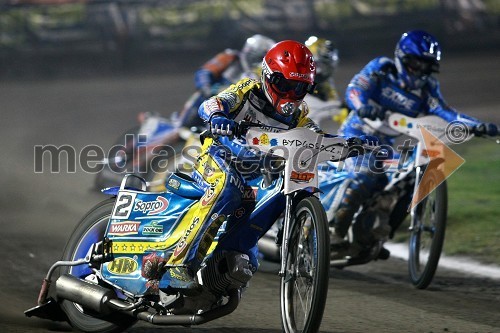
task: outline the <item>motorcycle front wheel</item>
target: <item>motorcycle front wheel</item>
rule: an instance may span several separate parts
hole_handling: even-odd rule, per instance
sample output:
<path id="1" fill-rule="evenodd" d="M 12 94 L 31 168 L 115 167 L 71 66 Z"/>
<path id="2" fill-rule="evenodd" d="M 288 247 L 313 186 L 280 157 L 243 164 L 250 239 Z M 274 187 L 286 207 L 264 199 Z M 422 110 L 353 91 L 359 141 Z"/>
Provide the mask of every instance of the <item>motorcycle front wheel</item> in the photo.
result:
<path id="1" fill-rule="evenodd" d="M 408 260 L 410 280 L 415 287 L 419 289 L 424 289 L 428 287 L 432 280 L 435 274 L 441 254 L 445 236 L 447 213 L 447 188 L 446 181 L 437 183 L 444 178 L 438 170 L 427 170 L 426 176 L 427 184 L 421 184 L 428 188 L 432 188 L 438 185 L 430 194 L 417 205 L 413 219 L 413 228 L 411 231 L 409 245 L 409 260 Z"/>
<path id="2" fill-rule="evenodd" d="M 285 275 L 281 279 L 281 315 L 283 328 L 285 333 L 313 333 L 318 332 L 323 315 L 327 296 L 329 279 L 329 242 L 327 217 L 321 204 L 316 197 L 307 197 L 299 202 L 292 213 L 291 230 L 285 270 Z"/>
<path id="3" fill-rule="evenodd" d="M 69 239 L 64 250 L 62 260 L 66 261 L 79 259 L 85 256 L 91 244 L 98 242 L 102 240 L 107 227 L 108 222 L 111 216 L 115 200 L 116 199 L 112 198 L 104 201 L 95 206 L 80 222 L 76 227 Z M 117 313 L 103 316 L 96 313 L 92 313 L 78 304 L 67 300 L 62 300 L 60 304 L 62 309 L 66 314 L 70 325 L 81 332 L 121 332 L 134 324 L 136 319 L 127 315 Z M 70 274 L 81 279 L 87 278 L 94 273 L 88 265 L 80 265 L 71 267 L 64 265 L 61 269 L 61 274 Z"/>

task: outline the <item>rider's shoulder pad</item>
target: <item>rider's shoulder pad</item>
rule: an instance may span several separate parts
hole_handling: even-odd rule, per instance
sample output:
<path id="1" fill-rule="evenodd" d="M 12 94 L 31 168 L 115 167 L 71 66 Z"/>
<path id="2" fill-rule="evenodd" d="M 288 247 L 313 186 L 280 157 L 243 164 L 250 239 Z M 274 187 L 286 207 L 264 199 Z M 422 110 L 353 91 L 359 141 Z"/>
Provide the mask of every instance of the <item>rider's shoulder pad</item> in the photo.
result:
<path id="1" fill-rule="evenodd" d="M 393 60 L 387 57 L 380 57 L 373 59 L 366 67 L 368 68 L 370 72 L 376 75 L 385 75 L 390 73 L 396 71 L 395 65 Z"/>

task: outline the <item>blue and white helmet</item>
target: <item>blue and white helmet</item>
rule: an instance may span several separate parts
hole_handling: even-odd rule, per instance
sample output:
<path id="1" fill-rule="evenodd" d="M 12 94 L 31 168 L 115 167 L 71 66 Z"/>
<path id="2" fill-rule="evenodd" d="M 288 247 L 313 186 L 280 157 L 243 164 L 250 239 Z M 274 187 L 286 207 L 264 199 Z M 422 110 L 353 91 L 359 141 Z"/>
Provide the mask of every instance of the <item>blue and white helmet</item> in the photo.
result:
<path id="1" fill-rule="evenodd" d="M 411 90 L 423 88 L 429 76 L 434 72 L 439 72 L 439 62 L 441 58 L 441 48 L 435 37 L 425 31 L 417 30 L 413 30 L 403 34 L 396 46 L 395 53 L 395 62 L 399 77 L 406 87 Z"/>

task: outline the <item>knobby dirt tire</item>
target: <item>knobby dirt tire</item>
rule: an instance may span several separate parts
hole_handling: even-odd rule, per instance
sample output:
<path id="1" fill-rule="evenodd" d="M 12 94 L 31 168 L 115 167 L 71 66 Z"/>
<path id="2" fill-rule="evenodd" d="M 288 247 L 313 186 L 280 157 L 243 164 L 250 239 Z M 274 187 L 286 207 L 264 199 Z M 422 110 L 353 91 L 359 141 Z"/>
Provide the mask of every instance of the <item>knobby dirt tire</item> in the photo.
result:
<path id="1" fill-rule="evenodd" d="M 289 242 L 289 250 L 287 255 L 285 276 L 281 278 L 281 310 L 282 326 L 285 333 L 314 333 L 318 332 L 323 315 L 327 296 L 329 280 L 329 244 L 328 223 L 325 211 L 319 200 L 315 197 L 306 197 L 299 202 L 292 214 L 292 224 Z M 307 298 L 296 297 L 301 287 L 305 286 Z"/>
<path id="2" fill-rule="evenodd" d="M 428 287 L 432 280 L 436 272 L 444 243 L 447 215 L 447 186 L 445 180 L 417 205 L 414 218 L 415 220 L 415 226 L 410 235 L 408 268 L 411 282 L 417 289 L 424 289 Z M 426 170 L 429 184 L 422 184 L 425 186 L 434 185 L 445 177 L 437 170 Z M 430 241 L 427 245 L 424 239 L 426 236 L 430 237 Z"/>

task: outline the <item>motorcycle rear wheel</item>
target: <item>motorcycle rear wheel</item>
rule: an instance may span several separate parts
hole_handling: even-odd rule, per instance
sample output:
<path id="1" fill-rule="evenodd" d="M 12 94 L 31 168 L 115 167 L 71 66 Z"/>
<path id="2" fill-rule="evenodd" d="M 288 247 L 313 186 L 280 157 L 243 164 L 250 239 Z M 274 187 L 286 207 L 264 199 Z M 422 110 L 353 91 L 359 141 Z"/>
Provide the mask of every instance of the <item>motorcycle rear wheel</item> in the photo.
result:
<path id="1" fill-rule="evenodd" d="M 112 198 L 99 203 L 79 222 L 69 239 L 63 252 L 62 260 L 74 260 L 80 258 L 86 254 L 89 248 L 90 244 L 102 240 L 116 199 Z M 81 332 L 120 332 L 132 326 L 138 320 L 127 315 L 116 313 L 105 316 L 90 312 L 78 304 L 67 300 L 62 300 L 60 304 L 62 309 L 66 314 L 70 325 Z M 71 267 L 65 266 L 61 268 L 61 274 L 70 274 L 82 279 L 91 274 L 92 270 L 85 265 Z"/>
<path id="2" fill-rule="evenodd" d="M 298 203 L 295 210 L 292 214 L 293 218 L 286 263 L 285 276 L 281 278 L 281 314 L 284 333 L 313 333 L 318 332 L 323 315 L 327 296 L 329 279 L 329 239 L 326 214 L 319 200 L 315 197 L 307 197 Z"/>
<path id="3" fill-rule="evenodd" d="M 411 231 L 409 243 L 409 258 L 408 263 L 410 279 L 413 285 L 418 289 L 424 289 L 428 287 L 434 277 L 439 261 L 444 243 L 447 215 L 447 186 L 445 180 L 430 193 L 430 194 L 417 205 L 414 217 L 414 227 Z M 435 186 L 439 180 L 445 179 L 438 170 L 427 170 L 426 178 L 430 182 L 422 186 Z"/>

